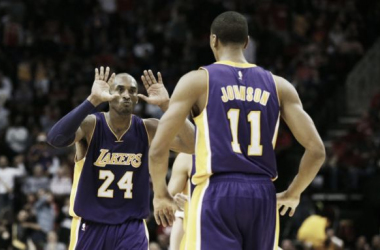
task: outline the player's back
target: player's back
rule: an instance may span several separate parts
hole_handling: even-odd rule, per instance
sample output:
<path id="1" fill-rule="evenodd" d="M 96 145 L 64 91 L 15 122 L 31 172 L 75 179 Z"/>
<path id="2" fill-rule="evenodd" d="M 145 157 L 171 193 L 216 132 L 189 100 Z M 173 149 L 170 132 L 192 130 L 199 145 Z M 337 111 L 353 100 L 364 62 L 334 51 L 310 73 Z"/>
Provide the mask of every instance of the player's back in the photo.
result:
<path id="1" fill-rule="evenodd" d="M 197 127 L 196 152 L 196 173 L 193 179 L 194 184 L 200 184 L 211 175 L 217 173 L 243 173 L 259 175 L 275 178 L 277 174 L 274 150 L 279 122 L 279 101 L 275 83 L 271 73 L 253 64 L 234 63 L 224 60 L 202 68 L 208 72 L 208 99 L 205 108 L 200 115 L 194 118 Z"/>
<path id="2" fill-rule="evenodd" d="M 124 222 L 129 219 L 143 219 L 147 217 L 149 213 L 149 182 L 148 159 L 148 150 L 149 146 L 148 137 L 143 120 L 136 116 L 132 116 L 130 127 L 119 139 L 107 123 L 104 113 L 96 113 L 96 123 L 88 149 L 85 158 L 76 162 L 73 187 L 70 200 L 70 214 L 76 217 L 80 217 L 90 221 L 108 224 L 119 224 Z"/>

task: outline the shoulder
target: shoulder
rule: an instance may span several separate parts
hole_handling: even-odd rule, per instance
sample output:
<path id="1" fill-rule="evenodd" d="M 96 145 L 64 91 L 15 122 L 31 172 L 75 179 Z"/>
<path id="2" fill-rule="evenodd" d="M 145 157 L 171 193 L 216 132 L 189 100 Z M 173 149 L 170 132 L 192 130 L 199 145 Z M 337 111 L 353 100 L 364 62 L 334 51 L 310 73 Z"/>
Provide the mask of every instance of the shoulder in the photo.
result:
<path id="1" fill-rule="evenodd" d="M 81 125 L 81 129 L 87 134 L 87 133 L 92 131 L 94 128 L 95 127 L 97 118 L 96 117 L 93 113 L 92 115 L 88 115 L 83 121 Z"/>
<path id="2" fill-rule="evenodd" d="M 198 69 L 200 70 L 196 70 L 188 72 L 188 73 L 181 77 L 181 78 L 178 84 L 189 84 L 189 83 L 193 84 L 193 86 L 200 86 L 205 84 L 206 82 L 207 84 L 208 77 L 208 73 L 207 69 L 203 68 Z M 193 87 L 191 86 L 189 86 L 187 87 Z"/>
<path id="3" fill-rule="evenodd" d="M 277 89 L 279 93 L 279 99 L 281 103 L 281 104 L 285 103 L 289 101 L 294 101 L 294 100 L 299 98 L 298 95 L 298 94 L 294 86 L 288 81 L 282 77 L 275 75 L 273 75 L 273 78 L 277 87 Z"/>
<path id="4" fill-rule="evenodd" d="M 198 96 L 206 91 L 208 83 L 208 74 L 207 70 L 203 69 L 198 69 L 200 70 L 195 70 L 189 72 L 183 76 L 181 78 L 177 84 L 172 96 L 174 98 L 179 98 L 183 101 L 186 96 L 186 99 L 192 99 Z"/>
<path id="5" fill-rule="evenodd" d="M 158 119 L 153 118 L 149 118 L 147 119 L 142 119 L 143 122 L 147 129 L 156 129 L 158 125 L 159 121 Z"/>
<path id="6" fill-rule="evenodd" d="M 151 142 L 156 132 L 158 126 L 159 120 L 154 118 L 149 118 L 147 119 L 142 119 L 142 121 L 146 129 L 148 136 L 149 142 Z"/>

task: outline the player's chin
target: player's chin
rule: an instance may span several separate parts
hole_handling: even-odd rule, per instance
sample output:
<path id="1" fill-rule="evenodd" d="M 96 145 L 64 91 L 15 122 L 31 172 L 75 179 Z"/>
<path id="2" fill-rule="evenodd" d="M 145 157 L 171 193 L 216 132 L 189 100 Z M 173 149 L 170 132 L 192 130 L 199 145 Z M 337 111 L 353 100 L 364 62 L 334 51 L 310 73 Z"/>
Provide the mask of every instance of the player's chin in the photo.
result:
<path id="1" fill-rule="evenodd" d="M 122 107 L 121 110 L 122 113 L 126 115 L 132 114 L 133 108 L 131 107 Z"/>

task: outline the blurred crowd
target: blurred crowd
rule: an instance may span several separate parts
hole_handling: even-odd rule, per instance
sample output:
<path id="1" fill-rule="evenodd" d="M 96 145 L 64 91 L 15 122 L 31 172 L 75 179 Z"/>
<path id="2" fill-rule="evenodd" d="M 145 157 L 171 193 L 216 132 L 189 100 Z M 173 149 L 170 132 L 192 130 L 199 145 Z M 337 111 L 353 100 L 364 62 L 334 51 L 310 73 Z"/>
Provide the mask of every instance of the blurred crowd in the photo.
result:
<path id="1" fill-rule="evenodd" d="M 246 52 L 248 60 L 266 68 L 292 82 L 298 90 L 305 109 L 312 117 L 322 135 L 344 110 L 344 85 L 347 74 L 379 36 L 380 18 L 380 2 L 367 0 L 278 0 L 256 1 L 234 0 L 164 0 L 160 1 L 112 0 L 1 0 L 0 8 L 0 249 L 67 249 L 71 220 L 68 214 L 69 196 L 72 180 L 74 154 L 72 149 L 54 149 L 46 144 L 46 133 L 58 119 L 82 102 L 88 96 L 93 80 L 93 69 L 98 66 L 110 66 L 113 72 L 128 72 L 138 79 L 144 69 L 160 70 L 166 87 L 171 94 L 181 74 L 214 61 L 209 45 L 209 27 L 215 16 L 226 10 L 236 10 L 246 15 L 250 26 L 250 44 Z M 379 201 L 369 185 L 376 185 L 376 179 L 370 177 L 379 176 L 380 112 L 380 94 L 373 97 L 371 108 L 348 134 L 335 142 L 322 173 L 329 184 L 324 188 L 326 192 L 352 189 L 366 193 L 376 208 L 380 211 Z M 280 131 L 277 148 L 280 178 L 276 184 L 280 189 L 286 186 L 297 167 L 300 153 L 289 131 L 284 126 Z M 375 236 L 373 231 L 361 237 L 359 232 L 353 233 L 353 241 L 342 237 L 336 229 L 326 234 L 322 244 L 327 244 L 338 236 L 353 249 L 379 249 L 379 236 Z M 148 220 L 152 250 L 168 250 L 170 228 L 157 227 L 153 220 Z M 156 107 L 139 102 L 134 113 L 143 117 L 160 117 L 163 113 Z M 310 245 L 299 243 L 307 240 L 296 241 L 297 235 L 293 233 L 292 237 L 281 242 L 283 249 L 307 249 Z M 341 181 L 341 172 L 346 178 Z M 333 249 L 323 245 L 322 249 Z M 141 84 L 140 92 L 144 91 Z"/>

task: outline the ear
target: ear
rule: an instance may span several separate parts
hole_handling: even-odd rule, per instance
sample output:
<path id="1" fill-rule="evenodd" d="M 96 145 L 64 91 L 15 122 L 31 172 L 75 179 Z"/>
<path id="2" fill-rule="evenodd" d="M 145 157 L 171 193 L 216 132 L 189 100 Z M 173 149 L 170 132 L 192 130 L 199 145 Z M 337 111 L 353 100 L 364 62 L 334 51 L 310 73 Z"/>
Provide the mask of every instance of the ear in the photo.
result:
<path id="1" fill-rule="evenodd" d="M 247 36 L 247 38 L 244 44 L 243 49 L 246 49 L 249 43 L 249 36 Z"/>
<path id="2" fill-rule="evenodd" d="M 218 46 L 219 41 L 218 37 L 214 34 L 212 34 L 211 37 L 211 44 L 213 48 L 217 48 Z"/>

